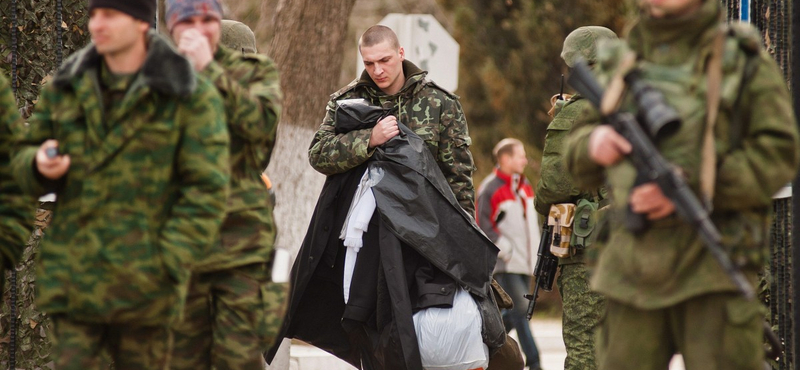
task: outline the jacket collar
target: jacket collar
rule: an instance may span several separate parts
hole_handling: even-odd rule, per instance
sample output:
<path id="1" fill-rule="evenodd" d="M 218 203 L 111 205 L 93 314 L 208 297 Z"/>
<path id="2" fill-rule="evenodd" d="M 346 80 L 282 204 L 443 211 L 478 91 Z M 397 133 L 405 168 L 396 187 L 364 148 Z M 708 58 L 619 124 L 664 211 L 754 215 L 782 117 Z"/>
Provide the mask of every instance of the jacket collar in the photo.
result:
<path id="1" fill-rule="evenodd" d="M 653 18 L 646 14 L 641 14 L 639 20 L 631 29 L 628 39 L 630 45 L 635 52 L 646 60 L 661 64 L 677 65 L 685 63 L 688 55 L 697 55 L 697 50 L 704 47 L 712 40 L 718 29 L 717 25 L 721 23 L 724 18 L 724 13 L 719 1 L 705 0 L 699 9 L 690 14 L 681 17 L 662 19 Z"/>
<path id="2" fill-rule="evenodd" d="M 493 171 L 494 171 L 495 176 L 502 180 L 507 184 L 514 185 L 514 188 L 519 188 L 525 181 L 525 177 L 520 175 L 511 174 L 507 174 L 499 170 L 496 166 Z"/>
<path id="3" fill-rule="evenodd" d="M 416 92 L 425 84 L 421 84 L 424 80 L 428 72 L 421 69 L 411 62 L 407 60 L 402 61 L 403 72 L 406 79 L 404 85 L 398 93 L 394 94 L 395 96 L 408 94 L 410 92 Z M 357 86 L 365 86 L 372 90 L 375 95 L 386 95 L 375 83 L 371 78 L 366 70 L 364 70 L 361 75 L 357 83 Z"/>
<path id="4" fill-rule="evenodd" d="M 214 54 L 213 60 L 216 61 L 220 61 L 230 59 L 234 54 L 239 52 L 229 48 L 221 44 L 218 44 L 216 52 Z"/>
<path id="5" fill-rule="evenodd" d="M 193 93 L 197 83 L 193 69 L 190 63 L 174 49 L 166 39 L 155 31 L 151 30 L 147 35 L 148 50 L 146 58 L 140 71 L 143 83 L 153 89 L 167 95 L 187 96 Z M 59 89 L 63 89 L 79 79 L 85 73 L 90 70 L 95 70 L 99 68 L 102 56 L 98 54 L 94 45 L 90 44 L 70 57 L 57 72 L 52 83 Z"/>

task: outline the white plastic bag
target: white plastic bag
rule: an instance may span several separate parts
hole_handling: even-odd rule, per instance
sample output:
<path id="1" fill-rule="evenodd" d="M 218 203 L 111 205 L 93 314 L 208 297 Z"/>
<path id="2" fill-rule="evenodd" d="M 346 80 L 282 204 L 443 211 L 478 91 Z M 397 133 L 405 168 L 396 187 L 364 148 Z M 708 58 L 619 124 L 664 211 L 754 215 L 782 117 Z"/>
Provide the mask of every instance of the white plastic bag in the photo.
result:
<path id="1" fill-rule="evenodd" d="M 489 358 L 489 349 L 483 342 L 481 334 L 482 321 L 478 307 L 471 295 L 460 287 L 455 296 L 452 308 L 429 308 L 421 310 L 413 315 L 414 324 L 419 346 L 423 368 L 427 370 L 458 370 L 487 369 Z"/>

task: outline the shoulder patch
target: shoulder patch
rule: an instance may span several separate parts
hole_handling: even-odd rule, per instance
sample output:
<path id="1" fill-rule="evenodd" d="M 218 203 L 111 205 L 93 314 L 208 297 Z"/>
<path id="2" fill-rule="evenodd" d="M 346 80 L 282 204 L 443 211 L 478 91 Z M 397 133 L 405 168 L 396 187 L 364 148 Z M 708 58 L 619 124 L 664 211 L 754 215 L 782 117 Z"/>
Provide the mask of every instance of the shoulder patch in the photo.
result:
<path id="1" fill-rule="evenodd" d="M 456 100 L 460 99 L 461 98 L 457 95 L 445 89 L 432 80 L 426 77 L 425 76 L 424 83 L 426 86 L 430 86 L 443 92 L 448 96 Z"/>
<path id="2" fill-rule="evenodd" d="M 746 52 L 750 54 L 758 53 L 762 46 L 762 37 L 759 31 L 755 27 L 748 23 L 740 22 L 733 22 L 728 25 L 728 32 L 730 36 L 738 40 L 739 46 Z"/>
<path id="3" fill-rule="evenodd" d="M 348 92 L 354 89 L 358 83 L 359 79 L 355 79 L 348 84 L 330 95 L 331 99 L 335 100 L 337 99 Z"/>

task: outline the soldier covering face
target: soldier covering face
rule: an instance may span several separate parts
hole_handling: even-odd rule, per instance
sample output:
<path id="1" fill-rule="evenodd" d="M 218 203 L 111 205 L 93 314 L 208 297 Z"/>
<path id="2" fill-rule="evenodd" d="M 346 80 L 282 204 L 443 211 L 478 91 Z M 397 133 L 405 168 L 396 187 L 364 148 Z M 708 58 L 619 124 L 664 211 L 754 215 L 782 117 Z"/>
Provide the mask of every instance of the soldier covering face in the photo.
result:
<path id="1" fill-rule="evenodd" d="M 274 62 L 264 55 L 243 53 L 242 46 L 247 45 L 254 50 L 255 40 L 252 30 L 239 22 L 221 21 L 222 11 L 217 0 L 167 0 L 166 18 L 170 33 L 179 50 L 191 63 L 198 74 L 209 79 L 224 97 L 225 113 L 231 138 L 231 190 L 219 239 L 205 256 L 197 262 L 188 297 L 184 321 L 175 326 L 175 346 L 170 369 L 263 369 L 263 349 L 272 342 L 281 322 L 287 285 L 271 282 L 271 271 L 275 232 L 272 215 L 273 205 L 268 192 L 261 180 L 261 172 L 268 166 L 274 143 L 281 106 L 281 96 L 278 73 Z M 228 38 L 234 45 L 219 43 L 223 33 L 230 34 L 223 26 L 239 28 L 236 34 L 245 39 Z"/>

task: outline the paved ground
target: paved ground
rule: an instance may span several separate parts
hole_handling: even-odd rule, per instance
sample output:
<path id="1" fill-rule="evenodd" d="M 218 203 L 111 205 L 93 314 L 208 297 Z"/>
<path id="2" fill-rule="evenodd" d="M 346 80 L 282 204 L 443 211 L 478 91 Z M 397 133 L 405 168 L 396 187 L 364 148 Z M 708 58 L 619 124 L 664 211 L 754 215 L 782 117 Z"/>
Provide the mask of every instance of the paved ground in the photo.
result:
<path id="1" fill-rule="evenodd" d="M 540 351 L 543 370 L 563 370 L 563 364 L 566 354 L 562 338 L 561 325 L 560 320 L 554 319 L 534 319 L 531 323 L 534 338 Z M 276 359 L 274 366 L 269 370 L 354 370 L 352 366 L 314 347 L 300 343 L 296 343 L 291 346 L 289 361 L 283 361 L 281 365 L 277 366 L 281 359 Z M 684 370 L 681 359 L 676 356 L 669 370 Z M 517 336 L 513 330 L 511 336 Z"/>

